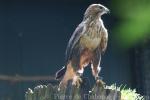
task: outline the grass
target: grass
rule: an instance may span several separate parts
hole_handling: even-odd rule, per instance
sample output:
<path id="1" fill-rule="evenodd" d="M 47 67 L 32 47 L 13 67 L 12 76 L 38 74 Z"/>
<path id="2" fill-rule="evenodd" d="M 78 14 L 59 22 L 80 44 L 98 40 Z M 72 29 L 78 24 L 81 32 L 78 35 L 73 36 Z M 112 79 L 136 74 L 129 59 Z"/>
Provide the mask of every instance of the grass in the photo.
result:
<path id="1" fill-rule="evenodd" d="M 137 93 L 135 89 L 126 88 L 126 86 L 122 86 L 118 87 L 114 84 L 110 86 L 106 86 L 107 89 L 109 89 L 121 91 L 121 100 L 145 100 L 144 97 Z"/>

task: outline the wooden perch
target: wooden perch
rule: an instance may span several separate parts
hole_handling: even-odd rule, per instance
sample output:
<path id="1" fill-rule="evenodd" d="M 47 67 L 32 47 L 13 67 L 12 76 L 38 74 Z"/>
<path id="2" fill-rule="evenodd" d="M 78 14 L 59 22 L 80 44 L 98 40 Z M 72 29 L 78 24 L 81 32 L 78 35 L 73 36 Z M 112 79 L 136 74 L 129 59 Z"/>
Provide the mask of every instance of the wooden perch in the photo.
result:
<path id="1" fill-rule="evenodd" d="M 68 82 L 67 88 L 62 90 L 58 91 L 58 85 L 54 86 L 50 84 L 46 86 L 47 85 L 40 85 L 34 88 L 34 90 L 28 89 L 25 95 L 25 100 L 121 100 L 121 95 L 120 91 L 115 90 L 105 89 L 97 85 L 94 86 L 91 92 L 89 92 L 88 86 L 89 88 L 89 84 L 87 80 L 88 79 L 83 79 L 83 83 L 81 84 L 80 88 L 76 88 L 78 87 L 72 85 L 72 81 L 71 80 L 69 81 Z"/>

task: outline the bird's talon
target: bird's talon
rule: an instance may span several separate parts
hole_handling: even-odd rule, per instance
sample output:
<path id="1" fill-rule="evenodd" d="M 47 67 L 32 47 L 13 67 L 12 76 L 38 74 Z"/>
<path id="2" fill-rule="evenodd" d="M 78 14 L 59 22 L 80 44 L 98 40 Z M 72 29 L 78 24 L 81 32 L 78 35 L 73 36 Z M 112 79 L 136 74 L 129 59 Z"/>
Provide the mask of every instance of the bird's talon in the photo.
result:
<path id="1" fill-rule="evenodd" d="M 96 79 L 96 84 L 104 88 L 105 84 L 106 83 L 101 80 L 99 78 L 97 81 Z"/>
<path id="2" fill-rule="evenodd" d="M 82 83 L 82 79 L 78 76 L 75 76 L 73 79 L 72 85 L 77 86 L 75 87 L 79 88 L 81 83 Z"/>

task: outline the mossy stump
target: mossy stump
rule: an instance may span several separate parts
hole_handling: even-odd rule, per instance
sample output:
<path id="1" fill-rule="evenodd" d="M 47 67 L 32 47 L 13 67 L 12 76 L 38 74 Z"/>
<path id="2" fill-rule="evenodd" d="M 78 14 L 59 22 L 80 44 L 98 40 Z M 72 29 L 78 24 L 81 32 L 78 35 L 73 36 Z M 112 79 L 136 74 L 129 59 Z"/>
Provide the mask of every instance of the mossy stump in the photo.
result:
<path id="1" fill-rule="evenodd" d="M 83 82 L 79 88 L 76 88 L 78 87 L 72 85 L 72 81 L 70 80 L 68 83 L 67 88 L 62 90 L 58 91 L 58 85 L 54 85 L 50 84 L 46 85 L 40 85 L 34 88 L 34 90 L 32 90 L 29 88 L 25 94 L 25 100 L 121 100 L 121 95 L 120 91 L 108 89 L 107 89 L 100 87 L 102 86 L 94 85 L 93 89 L 89 92 L 89 81 L 88 83 L 87 79 L 83 79 Z"/>

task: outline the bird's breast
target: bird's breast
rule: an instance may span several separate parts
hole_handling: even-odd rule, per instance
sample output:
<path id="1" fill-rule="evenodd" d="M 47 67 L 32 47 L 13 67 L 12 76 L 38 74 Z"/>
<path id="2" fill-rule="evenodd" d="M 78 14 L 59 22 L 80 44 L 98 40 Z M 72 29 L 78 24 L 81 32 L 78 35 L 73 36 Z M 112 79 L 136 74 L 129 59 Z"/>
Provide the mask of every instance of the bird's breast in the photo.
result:
<path id="1" fill-rule="evenodd" d="M 92 22 L 85 28 L 87 29 L 83 35 L 81 36 L 80 41 L 80 45 L 83 47 L 87 48 L 91 50 L 95 50 L 100 44 L 101 40 L 101 24 L 98 22 Z"/>
<path id="2" fill-rule="evenodd" d="M 89 49 L 92 50 L 96 49 L 99 45 L 101 40 L 101 38 L 99 37 L 94 37 L 92 38 L 91 36 L 85 35 L 83 36 L 82 36 L 80 40 L 80 44 L 81 46 Z"/>

